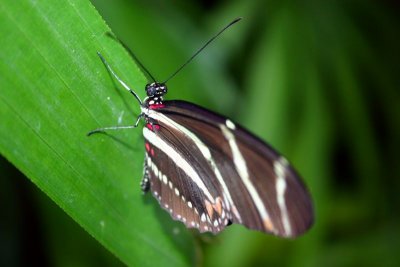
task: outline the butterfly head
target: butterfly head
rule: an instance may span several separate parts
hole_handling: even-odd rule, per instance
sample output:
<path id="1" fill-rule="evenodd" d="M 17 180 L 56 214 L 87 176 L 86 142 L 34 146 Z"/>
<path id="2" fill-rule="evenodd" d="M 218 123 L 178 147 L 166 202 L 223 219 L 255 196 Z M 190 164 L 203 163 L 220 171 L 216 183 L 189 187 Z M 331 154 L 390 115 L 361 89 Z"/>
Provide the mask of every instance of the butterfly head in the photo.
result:
<path id="1" fill-rule="evenodd" d="M 161 83 L 153 82 L 154 83 L 147 84 L 145 88 L 147 96 L 148 97 L 146 102 L 151 105 L 154 104 L 162 104 L 163 98 L 163 97 L 167 92 L 167 87 L 165 83 Z"/>
<path id="2" fill-rule="evenodd" d="M 160 98 L 167 93 L 167 85 L 166 87 L 165 83 L 162 83 L 152 82 L 154 83 L 147 84 L 145 88 L 147 96 L 150 98 Z"/>

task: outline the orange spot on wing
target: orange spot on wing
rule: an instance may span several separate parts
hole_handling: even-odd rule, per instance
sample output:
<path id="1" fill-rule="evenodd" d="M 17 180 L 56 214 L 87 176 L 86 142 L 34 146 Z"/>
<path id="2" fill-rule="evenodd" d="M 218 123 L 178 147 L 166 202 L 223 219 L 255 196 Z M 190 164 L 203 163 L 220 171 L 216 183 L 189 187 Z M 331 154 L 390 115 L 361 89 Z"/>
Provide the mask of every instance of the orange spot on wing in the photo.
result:
<path id="1" fill-rule="evenodd" d="M 266 219 L 263 221 L 265 229 L 270 232 L 274 232 L 274 227 L 271 221 L 272 220 Z"/>
<path id="2" fill-rule="evenodd" d="M 222 201 L 221 197 L 217 197 L 216 199 L 216 203 L 213 206 L 213 207 L 221 217 L 222 211 Z"/>
<path id="3" fill-rule="evenodd" d="M 214 211 L 213 206 L 208 200 L 205 200 L 205 204 L 207 211 L 208 214 L 211 219 Z"/>

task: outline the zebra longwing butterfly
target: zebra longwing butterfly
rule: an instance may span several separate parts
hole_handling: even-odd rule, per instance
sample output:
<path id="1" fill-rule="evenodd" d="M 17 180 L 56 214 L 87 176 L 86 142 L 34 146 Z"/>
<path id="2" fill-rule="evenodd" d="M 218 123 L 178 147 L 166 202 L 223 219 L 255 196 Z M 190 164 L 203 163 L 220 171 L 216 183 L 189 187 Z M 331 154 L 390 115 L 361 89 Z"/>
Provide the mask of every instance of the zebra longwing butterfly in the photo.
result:
<path id="1" fill-rule="evenodd" d="M 311 198 L 300 177 L 287 160 L 267 144 L 240 126 L 225 117 L 191 103 L 178 100 L 166 101 L 162 98 L 167 92 L 166 82 L 158 83 L 141 63 L 137 61 L 153 80 L 145 89 L 147 96 L 143 102 L 115 73 L 102 55 L 97 53 L 110 73 L 120 82 L 122 86 L 133 94 L 140 104 L 141 112 L 134 126 L 107 127 L 91 131 L 89 135 L 106 130 L 136 127 L 142 117 L 146 123 L 143 132 L 145 143 L 144 175 L 141 184 L 143 192 L 151 191 L 162 207 L 169 212 L 173 219 L 181 221 L 189 228 L 196 228 L 201 232 L 211 232 L 216 234 L 232 223 L 241 224 L 248 228 L 284 237 L 295 237 L 305 232 L 313 224 L 313 211 Z M 226 29 L 239 20 L 240 18 L 233 21 L 212 38 L 169 78 L 170 79 L 214 39 Z"/>

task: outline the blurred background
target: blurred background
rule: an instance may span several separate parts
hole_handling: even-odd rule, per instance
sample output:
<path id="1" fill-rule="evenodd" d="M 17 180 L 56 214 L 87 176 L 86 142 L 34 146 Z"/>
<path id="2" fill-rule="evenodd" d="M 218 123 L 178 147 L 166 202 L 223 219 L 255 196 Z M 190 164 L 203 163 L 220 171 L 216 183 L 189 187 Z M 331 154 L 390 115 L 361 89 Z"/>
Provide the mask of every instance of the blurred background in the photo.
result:
<path id="1" fill-rule="evenodd" d="M 242 0 L 224 1 L 146 0 L 140 1 L 118 0 L 92 0 L 93 4 L 116 35 L 130 47 L 157 79 L 162 80 L 169 76 L 209 38 L 234 18 L 242 15 L 243 20 L 226 32 L 169 83 L 168 99 L 185 99 L 229 116 L 253 131 L 288 157 L 302 175 L 314 198 L 316 217 L 315 226 L 306 234 L 297 240 L 284 240 L 249 231 L 239 226 L 214 238 L 196 235 L 195 266 L 400 266 L 400 225 L 398 208 L 400 203 L 400 163 L 398 154 L 400 130 L 400 39 L 399 6 L 396 1 L 370 1 L 342 0 L 246 1 Z M 0 266 L 123 266 L 121 262 L 94 240 L 9 163 L 0 157 L 0 204 L 2 216 L 0 223 Z"/>

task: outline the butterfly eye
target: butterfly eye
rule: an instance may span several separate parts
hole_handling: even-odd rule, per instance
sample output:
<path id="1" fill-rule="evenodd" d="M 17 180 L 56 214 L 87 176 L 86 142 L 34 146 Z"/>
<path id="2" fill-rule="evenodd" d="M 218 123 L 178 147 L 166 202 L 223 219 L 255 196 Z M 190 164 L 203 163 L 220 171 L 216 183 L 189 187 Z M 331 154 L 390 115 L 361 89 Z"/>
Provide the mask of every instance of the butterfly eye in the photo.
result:
<path id="1" fill-rule="evenodd" d="M 154 83 L 150 83 L 152 84 L 147 84 L 145 88 L 147 96 L 150 97 L 152 97 L 156 95 L 157 94 L 157 90 L 158 84 Z"/>

